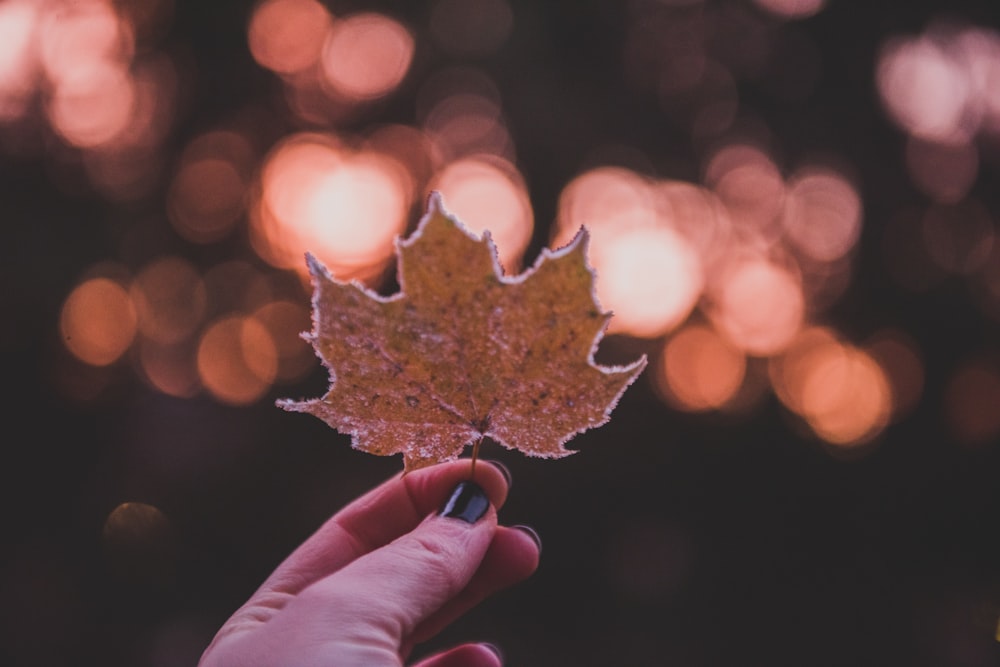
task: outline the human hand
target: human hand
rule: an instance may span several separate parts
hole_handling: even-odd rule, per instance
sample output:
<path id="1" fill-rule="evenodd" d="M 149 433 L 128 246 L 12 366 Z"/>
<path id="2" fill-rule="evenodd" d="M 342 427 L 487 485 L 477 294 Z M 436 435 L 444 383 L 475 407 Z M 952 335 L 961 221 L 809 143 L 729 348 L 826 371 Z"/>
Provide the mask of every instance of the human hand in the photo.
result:
<path id="1" fill-rule="evenodd" d="M 287 558 L 239 610 L 224 624 L 199 662 L 199 667 L 396 667 L 403 664 L 414 645 L 431 638 L 452 621 L 490 595 L 528 577 L 538 566 L 539 542 L 531 529 L 498 526 L 496 511 L 506 500 L 509 482 L 500 468 L 488 464 L 475 466 L 475 482 L 469 481 L 470 461 L 462 460 L 424 468 L 390 479 L 339 511 Z M 469 643 L 425 659 L 415 667 L 498 667 L 502 660 L 489 645 Z"/>

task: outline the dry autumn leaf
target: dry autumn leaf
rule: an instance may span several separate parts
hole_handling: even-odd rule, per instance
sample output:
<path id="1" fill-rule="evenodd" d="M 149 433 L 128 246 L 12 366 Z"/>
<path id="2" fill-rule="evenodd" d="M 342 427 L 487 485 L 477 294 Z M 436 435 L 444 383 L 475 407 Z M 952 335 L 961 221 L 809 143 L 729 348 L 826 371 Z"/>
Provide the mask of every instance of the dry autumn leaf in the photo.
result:
<path id="1" fill-rule="evenodd" d="M 314 414 L 342 433 L 352 434 L 352 447 L 378 455 L 403 454 L 405 471 L 458 457 L 466 446 L 486 437 L 531 456 L 554 458 L 574 453 L 563 445 L 578 433 L 605 423 L 618 399 L 646 365 L 645 357 L 625 367 L 596 365 L 592 356 L 611 316 L 600 310 L 593 294 L 594 276 L 586 261 L 587 232 L 583 229 L 569 245 L 555 252 L 544 250 L 534 267 L 515 277 L 504 276 L 488 231 L 479 239 L 444 211 L 439 194 L 431 195 L 428 212 L 410 238 L 397 242 L 399 292 L 387 299 L 357 283 L 338 282 L 312 255 L 307 257 L 314 283 L 312 331 L 307 337 L 330 372 L 330 391 L 322 398 L 304 401 L 281 400 L 283 409 Z"/>

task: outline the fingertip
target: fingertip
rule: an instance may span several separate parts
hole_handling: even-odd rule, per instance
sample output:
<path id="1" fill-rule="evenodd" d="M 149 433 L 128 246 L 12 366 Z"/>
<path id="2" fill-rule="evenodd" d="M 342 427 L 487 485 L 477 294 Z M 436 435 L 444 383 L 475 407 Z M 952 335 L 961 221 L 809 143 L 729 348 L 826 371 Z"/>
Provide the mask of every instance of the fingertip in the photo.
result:
<path id="1" fill-rule="evenodd" d="M 419 662 L 413 667 L 502 667 L 504 663 L 501 652 L 494 644 L 484 643 L 477 643 L 465 644 L 435 655 Z"/>

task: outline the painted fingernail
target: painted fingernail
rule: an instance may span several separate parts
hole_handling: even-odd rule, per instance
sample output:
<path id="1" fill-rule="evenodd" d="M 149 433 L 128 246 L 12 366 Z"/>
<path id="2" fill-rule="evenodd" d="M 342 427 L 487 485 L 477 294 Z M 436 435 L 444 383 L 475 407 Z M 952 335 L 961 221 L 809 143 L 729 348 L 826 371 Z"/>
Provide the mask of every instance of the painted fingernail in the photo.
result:
<path id="1" fill-rule="evenodd" d="M 496 645 L 489 643 L 485 642 L 481 642 L 480 645 L 494 654 L 502 664 L 503 662 L 503 655 L 500 649 Z"/>
<path id="2" fill-rule="evenodd" d="M 539 554 L 542 552 L 542 542 L 538 533 L 532 528 L 526 525 L 515 525 L 511 527 L 528 535 L 536 544 Z"/>
<path id="3" fill-rule="evenodd" d="M 457 485 L 439 513 L 440 516 L 459 519 L 471 524 L 479 520 L 487 511 L 489 507 L 489 500 L 480 486 L 473 482 L 467 480 L 461 482 Z"/>
<path id="4" fill-rule="evenodd" d="M 498 470 L 502 474 L 506 481 L 508 487 L 510 487 L 512 483 L 512 476 L 510 471 L 505 464 L 497 460 L 487 459 L 486 462 L 487 462 Z"/>

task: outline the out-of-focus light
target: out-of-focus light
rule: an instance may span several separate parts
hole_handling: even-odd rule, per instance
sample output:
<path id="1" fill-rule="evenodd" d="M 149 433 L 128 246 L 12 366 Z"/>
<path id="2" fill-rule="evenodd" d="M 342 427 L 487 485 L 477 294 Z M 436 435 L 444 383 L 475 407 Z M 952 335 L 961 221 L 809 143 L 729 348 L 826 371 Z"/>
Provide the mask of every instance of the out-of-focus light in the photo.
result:
<path id="1" fill-rule="evenodd" d="M 323 50 L 321 62 L 327 82 L 336 94 L 348 100 L 361 101 L 379 98 L 391 92 L 400 84 L 408 71 L 413 57 L 415 45 L 413 36 L 401 23 L 387 16 L 376 13 L 360 13 L 335 21 L 329 31 Z"/>
<path id="2" fill-rule="evenodd" d="M 338 278 L 369 278 L 378 273 L 393 251 L 393 239 L 404 229 L 411 200 L 412 183 L 405 168 L 393 158 L 369 150 L 357 153 L 344 149 L 329 137 L 307 134 L 293 136 L 278 146 L 267 159 L 262 171 L 260 200 L 253 213 L 254 247 L 260 255 L 275 266 L 304 270 L 304 253 L 310 252 L 323 261 Z"/>
<path id="3" fill-rule="evenodd" d="M 274 299 L 274 285 L 267 274 L 248 261 L 237 259 L 215 264 L 204 273 L 204 281 L 209 297 L 209 310 L 212 315 L 235 312 L 244 313 L 253 311 Z"/>
<path id="4" fill-rule="evenodd" d="M 830 346 L 811 356 L 812 364 L 806 370 L 800 401 L 802 415 L 818 435 L 831 444 L 841 446 L 855 446 L 869 442 L 887 426 L 891 410 L 891 392 L 889 384 L 880 366 L 865 352 L 850 346 L 837 350 Z"/>
<path id="5" fill-rule="evenodd" d="M 877 87 L 882 100 L 890 115 L 907 131 L 923 139 L 947 143 L 966 142 L 976 128 L 967 126 L 966 107 L 971 90 L 968 72 L 957 63 L 938 42 L 929 37 L 894 39 L 885 44 L 879 56 L 876 74 Z"/>
<path id="6" fill-rule="evenodd" d="M 956 370 L 946 386 L 944 401 L 945 413 L 951 432 L 958 442 L 964 446 L 979 447 L 986 445 L 1000 436 L 1000 412 L 997 408 L 1000 403 L 1000 370 L 992 360 L 974 359 L 965 363 Z"/>
<path id="7" fill-rule="evenodd" d="M 0 4 L 0 121 L 18 118 L 26 108 L 27 101 L 35 87 L 36 69 L 35 33 L 39 15 L 39 7 L 31 2 L 13 0 Z"/>
<path id="8" fill-rule="evenodd" d="M 646 227 L 655 225 L 657 218 L 651 185 L 648 180 L 630 170 L 619 167 L 599 167 L 588 171 L 576 177 L 566 185 L 560 195 L 557 221 L 552 245 L 558 247 L 567 244 L 576 234 L 581 226 L 586 226 L 591 234 L 594 248 L 601 246 L 605 237 L 635 227 Z"/>
<path id="9" fill-rule="evenodd" d="M 811 259 L 821 262 L 832 262 L 844 256 L 855 246 L 859 238 L 861 227 L 861 200 L 854 187 L 839 174 L 826 169 L 810 168 L 798 172 L 790 181 L 782 219 L 787 237 L 796 248 Z"/>
<path id="10" fill-rule="evenodd" d="M 792 19 L 800 19 L 815 15 L 824 8 L 827 0 L 753 0 L 757 6 L 773 14 L 783 18 Z"/>
<path id="11" fill-rule="evenodd" d="M 792 339 L 802 325 L 805 305 L 800 280 L 787 270 L 763 259 L 747 259 L 733 263 L 713 287 L 714 297 L 710 314 L 719 330 L 735 345 L 749 354 L 757 356 L 770 356 L 782 350 Z"/>
<path id="12" fill-rule="evenodd" d="M 264 0 L 255 7 L 248 26 L 248 41 L 251 54 L 260 65 L 275 72 L 286 75 L 301 72 L 314 66 L 319 60 L 322 49 L 333 21 L 326 7 L 315 0 Z"/>
<path id="13" fill-rule="evenodd" d="M 833 331 L 824 327 L 812 326 L 801 330 L 780 354 L 768 360 L 768 374 L 775 393 L 781 402 L 794 413 L 801 414 L 804 410 L 803 401 L 804 384 L 817 359 L 842 352 L 842 345 Z"/>
<path id="14" fill-rule="evenodd" d="M 941 203 L 956 203 L 965 197 L 976 180 L 979 168 L 978 149 L 970 142 L 943 144 L 924 141 L 911 136 L 907 142 L 905 155 L 907 168 L 915 185 L 931 198 Z"/>
<path id="15" fill-rule="evenodd" d="M 174 536 L 169 520 L 156 506 L 139 502 L 127 502 L 119 505 L 110 512 L 103 525 L 102 534 L 104 551 L 114 575 L 133 582 L 147 585 L 164 581 L 170 570 L 174 553 Z"/>
<path id="16" fill-rule="evenodd" d="M 622 332 L 641 337 L 656 337 L 673 329 L 687 318 L 700 296 L 704 281 L 701 264 L 697 255 L 684 238 L 668 228 L 634 228 L 607 237 L 599 247 L 595 247 L 590 258 L 597 274 L 596 287 L 597 297 L 603 308 L 610 310 L 614 315 L 609 324 L 608 332 Z"/>
<path id="17" fill-rule="evenodd" d="M 533 227 L 533 214 L 525 185 L 515 167 L 505 161 L 489 156 L 473 156 L 449 164 L 432 179 L 429 189 L 440 191 L 447 210 L 463 221 L 472 232 L 479 234 L 488 229 L 497 248 L 500 262 L 509 275 L 520 267 L 523 254 L 531 238 Z"/>
<path id="18" fill-rule="evenodd" d="M 441 162 L 440 157 L 432 140 L 420 129 L 406 125 L 392 124 L 376 127 L 367 138 L 366 147 L 378 153 L 390 156 L 406 167 L 410 175 L 415 189 L 421 189 L 431 177 L 435 165 Z"/>
<path id="19" fill-rule="evenodd" d="M 201 388 L 198 372 L 195 361 L 194 345 L 186 343 L 174 345 L 161 344 L 149 339 L 141 339 L 138 344 L 137 360 L 141 374 L 153 388 L 167 395 L 180 398 L 190 398 L 195 396 Z"/>
<path id="20" fill-rule="evenodd" d="M 733 245 L 733 226 L 727 210 L 715 194 L 703 187 L 690 183 L 680 181 L 662 180 L 653 185 L 656 213 L 660 223 L 668 226 L 684 236 L 701 257 L 706 274 L 712 273 L 728 258 Z"/>
<path id="21" fill-rule="evenodd" d="M 230 233 L 244 211 L 248 183 L 245 175 L 249 170 L 252 152 L 246 139 L 238 133 L 221 131 L 202 135 L 186 149 L 179 168 L 171 184 L 167 204 L 170 221 L 180 235 L 194 242 L 203 243 L 218 241 Z"/>
<path id="22" fill-rule="evenodd" d="M 493 154 L 510 158 L 512 151 L 510 137 L 502 121 L 500 107 L 495 101 L 484 96 L 467 93 L 459 93 L 444 98 L 432 108 L 424 122 L 424 129 L 448 159 L 475 153 Z"/>
<path id="23" fill-rule="evenodd" d="M 60 327 L 65 345 L 74 356 L 86 363 L 97 366 L 109 365 L 121 357 L 131 344 L 136 333 L 137 321 L 136 313 L 127 290 L 114 280 L 99 277 L 90 279 L 77 286 L 68 296 L 62 307 L 60 322 Z"/>
<path id="24" fill-rule="evenodd" d="M 922 394 L 925 380 L 924 366 L 918 344 L 909 336 L 900 330 L 885 330 L 877 333 L 865 346 L 866 351 L 875 359 L 883 370 L 891 388 L 892 406 L 892 418 L 897 421 L 909 414 L 918 404 Z"/>
<path id="25" fill-rule="evenodd" d="M 294 381 L 302 378 L 315 367 L 315 357 L 313 349 L 300 335 L 311 328 L 310 314 L 307 308 L 300 303 L 283 300 L 276 300 L 263 305 L 254 312 L 254 318 L 267 328 L 274 342 L 278 355 L 278 365 L 277 379 L 283 381 Z"/>
<path id="26" fill-rule="evenodd" d="M 94 148 L 110 142 L 129 126 L 136 98 L 136 93 L 133 80 L 123 66 L 102 62 L 79 64 L 63 77 L 48 101 L 48 116 L 54 128 L 69 143 L 82 148 Z"/>
<path id="27" fill-rule="evenodd" d="M 682 329 L 670 337 L 665 347 L 660 364 L 654 371 L 654 379 L 667 401 L 681 409 L 691 411 L 702 411 L 721 408 L 735 396 L 743 381 L 746 370 L 746 360 L 743 353 L 724 340 L 714 329 L 703 325 L 692 325 Z"/>
<path id="28" fill-rule="evenodd" d="M 41 62 L 50 81 L 57 87 L 68 80 L 78 79 L 76 70 L 102 64 L 121 64 L 131 59 L 134 48 L 131 33 L 108 2 L 96 1 L 61 3 L 57 9 L 46 12 L 40 31 L 40 50 Z"/>
<path id="29" fill-rule="evenodd" d="M 430 23 L 430 31 L 439 47 L 453 56 L 482 56 L 492 53 L 506 41 L 512 30 L 514 16 L 507 0 L 437 0 L 431 10 Z"/>
<path id="30" fill-rule="evenodd" d="M 777 167 L 767 154 L 755 146 L 744 144 L 735 144 L 724 147 L 713 154 L 705 168 L 705 181 L 716 193 L 729 210 L 730 215 L 738 226 L 746 226 L 757 229 L 767 229 L 778 220 L 785 197 L 785 183 Z"/>
<path id="31" fill-rule="evenodd" d="M 925 249 L 929 257 L 941 268 L 958 274 L 969 275 L 980 269 L 988 260 L 996 240 L 996 230 L 989 212 L 978 200 L 968 200 L 954 205 L 936 205 L 929 208 L 922 219 L 921 230 Z"/>
<path id="32" fill-rule="evenodd" d="M 261 398 L 277 377 L 278 363 L 278 352 L 267 328 L 253 317 L 229 316 L 214 322 L 203 334 L 197 351 L 197 365 L 202 384 L 219 401 L 234 405 L 247 405 Z"/>
<path id="33" fill-rule="evenodd" d="M 207 304 L 207 295 L 205 286 L 198 272 L 190 262 L 178 257 L 168 256 L 153 261 L 143 268 L 136 276 L 131 285 L 130 294 L 138 316 L 138 329 L 145 337 L 162 344 L 179 343 L 192 335 L 204 316 Z"/>

